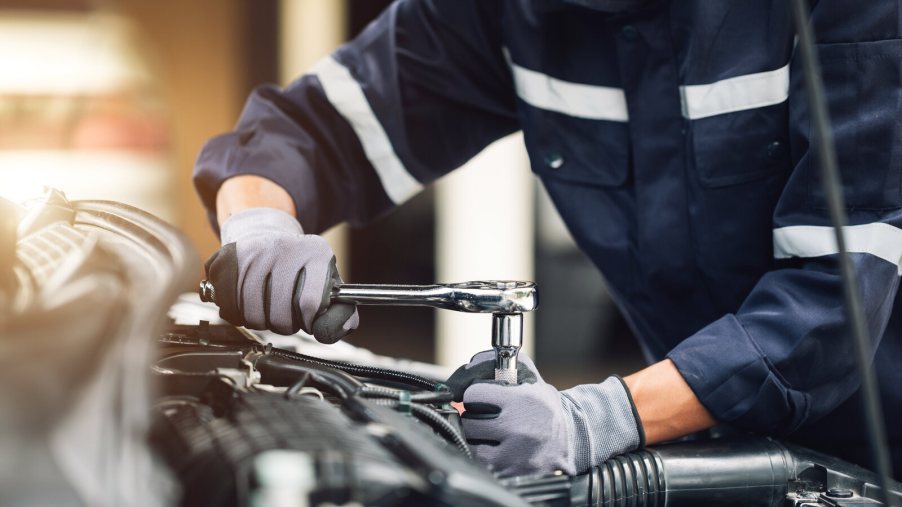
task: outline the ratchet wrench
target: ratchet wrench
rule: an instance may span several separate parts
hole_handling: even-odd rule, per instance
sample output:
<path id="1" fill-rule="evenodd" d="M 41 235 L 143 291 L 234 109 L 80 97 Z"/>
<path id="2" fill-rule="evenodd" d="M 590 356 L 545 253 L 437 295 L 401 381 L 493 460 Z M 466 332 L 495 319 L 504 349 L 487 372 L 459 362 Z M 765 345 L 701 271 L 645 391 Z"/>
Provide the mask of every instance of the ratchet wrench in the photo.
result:
<path id="1" fill-rule="evenodd" d="M 332 288 L 331 301 L 359 305 L 410 306 L 423 306 L 469 313 L 489 313 L 493 314 L 491 344 L 495 352 L 495 379 L 517 384 L 517 358 L 522 345 L 523 333 L 522 314 L 536 309 L 538 304 L 538 293 L 535 283 L 519 281 L 475 281 L 461 283 L 422 285 L 338 284 Z M 202 301 L 215 303 L 215 288 L 207 279 L 200 283 L 200 296 Z"/>

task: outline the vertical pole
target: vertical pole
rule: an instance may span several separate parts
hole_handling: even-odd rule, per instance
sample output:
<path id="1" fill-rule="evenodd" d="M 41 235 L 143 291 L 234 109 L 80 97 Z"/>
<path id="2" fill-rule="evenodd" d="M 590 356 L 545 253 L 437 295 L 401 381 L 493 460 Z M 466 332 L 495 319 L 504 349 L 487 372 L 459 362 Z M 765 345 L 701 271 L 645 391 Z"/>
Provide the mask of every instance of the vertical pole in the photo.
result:
<path id="1" fill-rule="evenodd" d="M 464 166 L 436 184 L 436 267 L 437 281 L 442 282 L 489 279 L 530 280 L 534 279 L 534 179 L 530 171 L 521 135 L 515 134 L 497 142 Z M 474 353 L 491 348 L 492 317 L 487 314 L 465 314 L 456 312 L 438 311 L 436 315 L 436 359 L 439 364 L 453 366 L 467 362 Z M 524 352 L 531 353 L 533 329 L 532 314 L 526 314 L 524 322 Z"/>
<path id="2" fill-rule="evenodd" d="M 322 58 L 328 55 L 347 39 L 347 4 L 345 0 L 280 0 L 279 9 L 279 79 L 283 86 L 289 84 Z M 350 279 L 350 268 L 348 230 L 347 225 L 340 225 L 331 229 L 323 235 L 329 242 L 335 254 L 339 271 L 346 280 Z"/>

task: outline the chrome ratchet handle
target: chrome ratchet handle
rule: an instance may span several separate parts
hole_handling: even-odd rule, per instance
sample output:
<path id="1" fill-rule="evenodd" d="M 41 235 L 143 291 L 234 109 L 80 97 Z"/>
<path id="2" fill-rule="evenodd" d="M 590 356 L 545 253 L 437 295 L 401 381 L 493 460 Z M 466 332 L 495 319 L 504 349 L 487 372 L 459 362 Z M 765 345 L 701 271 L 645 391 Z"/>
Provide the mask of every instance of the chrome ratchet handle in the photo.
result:
<path id="1" fill-rule="evenodd" d="M 449 284 L 415 285 L 339 284 L 333 288 L 331 295 L 332 301 L 362 305 L 405 306 L 424 306 L 469 313 L 521 313 L 534 310 L 537 305 L 537 296 L 535 285 L 530 282 L 481 281 Z"/>

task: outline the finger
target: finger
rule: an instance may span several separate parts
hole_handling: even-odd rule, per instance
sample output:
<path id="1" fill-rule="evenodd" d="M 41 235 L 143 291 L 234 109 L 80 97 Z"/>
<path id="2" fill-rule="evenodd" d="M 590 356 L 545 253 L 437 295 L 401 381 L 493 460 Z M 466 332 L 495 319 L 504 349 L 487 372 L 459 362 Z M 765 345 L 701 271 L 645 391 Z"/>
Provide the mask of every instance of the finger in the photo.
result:
<path id="1" fill-rule="evenodd" d="M 536 377 L 541 378 L 538 373 L 538 370 L 533 361 L 528 355 L 524 353 L 520 353 L 518 356 L 518 366 L 532 371 Z"/>
<path id="2" fill-rule="evenodd" d="M 486 440 L 498 442 L 503 442 L 509 429 L 497 419 L 479 419 L 462 417 L 460 421 L 463 432 L 468 440 Z"/>
<path id="3" fill-rule="evenodd" d="M 482 351 L 474 355 L 466 366 L 469 367 L 475 366 L 477 364 L 486 362 L 490 361 L 494 361 L 496 354 L 494 350 L 485 350 L 487 351 Z"/>
<path id="4" fill-rule="evenodd" d="M 331 288 L 331 279 L 333 268 L 334 257 L 331 253 L 331 249 L 325 239 L 318 236 L 304 236 L 305 259 L 309 259 L 304 264 L 304 275 L 300 289 L 297 304 L 301 314 L 304 330 L 312 334 L 313 322 L 320 313 L 328 306 Z"/>
<path id="5" fill-rule="evenodd" d="M 450 376 L 446 382 L 451 391 L 455 401 L 462 401 L 465 391 L 475 382 L 482 380 L 489 380 L 494 378 L 494 362 L 484 362 L 474 366 L 466 365 L 460 367 Z"/>
<path id="6" fill-rule="evenodd" d="M 495 447 L 501 444 L 498 441 L 485 439 L 477 439 L 467 439 L 466 442 L 470 446 L 471 450 L 475 452 L 477 446 L 486 446 Z"/>
<path id="7" fill-rule="evenodd" d="M 359 317 L 355 305 L 337 303 L 332 305 L 322 314 L 316 317 L 313 323 L 312 333 L 319 342 L 329 344 L 335 343 L 356 328 L 359 322 Z"/>
<path id="8" fill-rule="evenodd" d="M 477 440 L 470 444 L 472 453 L 475 460 L 491 467 L 497 471 L 502 464 L 505 459 L 504 447 L 493 441 L 489 440 Z"/>
<path id="9" fill-rule="evenodd" d="M 216 303 L 220 310 L 220 316 L 225 320 L 236 325 L 244 325 L 245 321 L 241 312 L 239 303 L 238 280 L 239 268 L 236 245 L 235 243 L 228 243 L 210 257 L 205 264 L 205 271 L 208 279 L 216 289 Z"/>
<path id="10" fill-rule="evenodd" d="M 359 323 L 359 315 L 355 305 L 347 304 L 331 304 L 331 295 L 334 287 L 341 284 L 342 280 L 336 266 L 336 259 L 333 254 L 330 260 L 328 268 L 328 278 L 323 288 L 320 311 L 313 324 L 313 335 L 320 342 L 330 344 L 336 342 L 358 327 Z"/>
<path id="11" fill-rule="evenodd" d="M 204 265 L 205 273 L 208 280 L 211 275 L 211 267 L 218 257 L 219 258 L 222 252 L 222 248 L 221 248 L 215 252 L 205 261 Z"/>
<path id="12" fill-rule="evenodd" d="M 245 255 L 245 261 L 239 274 L 239 288 L 240 300 L 239 305 L 247 328 L 260 330 L 267 329 L 267 306 L 266 302 L 267 292 L 271 291 L 269 287 L 272 278 L 270 270 L 273 264 L 272 253 L 245 242 L 240 245 L 238 254 L 243 255 L 241 250 L 245 249 L 255 255 Z"/>
<path id="13" fill-rule="evenodd" d="M 533 365 L 531 368 L 522 364 L 523 363 L 518 362 L 518 368 L 517 372 L 518 384 L 533 384 L 537 383 L 543 380 Z"/>
<path id="14" fill-rule="evenodd" d="M 464 410 L 465 410 L 461 416 L 463 418 L 479 420 L 490 420 L 498 418 L 501 411 L 500 407 L 492 403 L 476 402 L 470 402 L 468 403 L 464 403 Z"/>
<path id="15" fill-rule="evenodd" d="M 296 330 L 303 329 L 307 330 L 304 325 L 302 313 L 301 314 L 299 303 L 302 290 L 305 282 L 306 274 L 306 270 L 302 268 L 299 269 L 294 278 L 292 297 L 290 302 L 292 315 L 292 328 Z"/>
<path id="16" fill-rule="evenodd" d="M 304 275 L 301 280 L 301 284 L 299 288 L 298 298 L 296 303 L 301 315 L 302 327 L 307 332 L 312 334 L 313 323 L 322 306 L 322 297 L 323 289 L 326 281 L 327 267 L 314 261 L 306 264 L 304 268 Z"/>
<path id="17" fill-rule="evenodd" d="M 270 279 L 270 289 L 267 301 L 268 328 L 277 334 L 290 335 L 295 333 L 300 329 L 302 321 L 294 303 L 297 285 L 301 276 L 303 276 L 303 269 L 294 264 L 277 266 Z"/>
<path id="18" fill-rule="evenodd" d="M 505 412 L 505 405 L 511 392 L 511 388 L 493 384 L 478 383 L 469 388 L 464 394 L 464 405 L 465 411 L 461 419 L 461 424 L 467 438 L 496 440 L 500 442 L 504 441 L 509 424 L 517 424 L 517 420 L 512 420 Z"/>
<path id="19" fill-rule="evenodd" d="M 467 370 L 467 365 L 462 365 L 455 370 L 452 374 L 445 382 L 451 391 L 452 395 L 452 399 L 456 402 L 462 401 L 464 392 L 472 383 L 473 379 L 471 372 Z"/>

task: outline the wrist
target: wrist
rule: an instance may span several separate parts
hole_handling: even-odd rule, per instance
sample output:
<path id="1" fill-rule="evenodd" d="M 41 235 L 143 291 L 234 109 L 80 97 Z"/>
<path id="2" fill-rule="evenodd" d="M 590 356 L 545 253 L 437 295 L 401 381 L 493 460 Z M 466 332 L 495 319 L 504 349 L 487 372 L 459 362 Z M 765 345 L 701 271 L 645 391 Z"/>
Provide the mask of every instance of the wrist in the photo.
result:
<path id="1" fill-rule="evenodd" d="M 671 440 L 712 427 L 717 423 L 699 400 L 670 359 L 665 359 L 633 374 L 625 378 L 624 382 L 629 386 L 629 392 L 633 399 L 644 429 L 647 443 L 652 444 Z"/>
<path id="2" fill-rule="evenodd" d="M 231 177 L 223 182 L 217 192 L 216 199 L 217 222 L 222 226 L 229 217 L 246 209 L 264 207 L 278 209 L 294 217 L 296 213 L 294 201 L 288 192 L 283 187 L 269 179 L 256 175 L 246 174 Z"/>
<path id="3" fill-rule="evenodd" d="M 638 448 L 646 447 L 645 446 L 647 442 L 644 426 L 637 407 L 632 395 L 629 384 L 619 375 L 615 375 L 611 376 L 619 381 L 627 397 L 628 401 L 636 426 L 639 438 Z"/>

